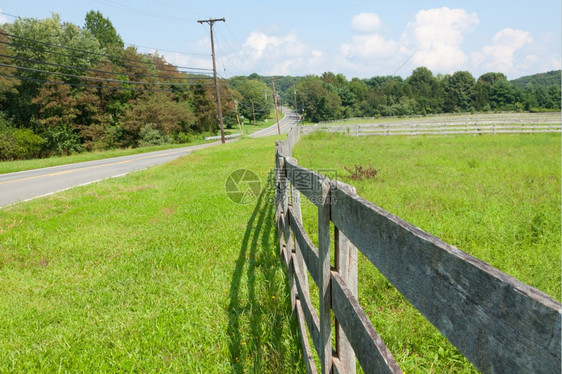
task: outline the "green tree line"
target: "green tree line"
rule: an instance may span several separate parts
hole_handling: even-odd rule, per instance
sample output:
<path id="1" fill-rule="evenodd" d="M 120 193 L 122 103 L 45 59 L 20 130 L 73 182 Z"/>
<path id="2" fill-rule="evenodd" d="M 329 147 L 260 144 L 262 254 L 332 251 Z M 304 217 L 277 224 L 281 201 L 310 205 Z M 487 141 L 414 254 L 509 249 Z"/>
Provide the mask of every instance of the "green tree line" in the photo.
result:
<path id="1" fill-rule="evenodd" d="M 435 75 L 425 67 L 418 67 L 405 79 L 399 76 L 378 76 L 367 79 L 354 78 L 348 81 L 344 75 L 327 72 L 319 76 L 293 77 L 275 77 L 276 86 L 280 88 L 283 103 L 297 108 L 310 122 L 317 122 L 344 118 L 363 117 L 421 115 L 448 113 L 484 111 L 559 111 L 561 107 L 560 73 L 553 72 L 548 74 L 551 80 L 527 78 L 524 84 L 509 81 L 503 73 L 490 72 L 482 75 L 476 79 L 469 71 L 459 71 L 449 75 Z M 271 78 L 255 76 L 254 78 L 267 82 Z"/>
<path id="2" fill-rule="evenodd" d="M 91 11 L 86 15 L 83 27 L 62 21 L 58 15 L 43 20 L 21 18 L 0 27 L 0 160 L 22 159 L 87 151 L 177 142 L 184 143 L 208 133 L 216 133 L 218 126 L 214 87 L 210 71 L 180 68 L 170 64 L 157 54 L 140 53 L 133 46 L 126 47 L 110 21 L 99 12 Z M 227 87 L 226 80 L 219 83 L 227 126 L 235 124 L 235 94 Z"/>
<path id="3" fill-rule="evenodd" d="M 126 46 L 110 21 L 97 11 L 91 11 L 86 14 L 83 27 L 62 21 L 58 15 L 43 20 L 24 18 L 0 26 L 0 160 L 22 159 L 87 151 L 170 143 L 184 143 L 218 131 L 218 114 L 211 70 L 173 66 L 158 54 L 141 53 L 131 46 Z M 418 67 L 405 79 L 399 76 L 377 76 L 367 79 L 353 78 L 349 81 L 344 75 L 327 72 L 319 76 L 282 76 L 266 77 L 255 74 L 219 80 L 224 122 L 227 128 L 236 127 L 239 121 L 260 121 L 269 116 L 273 107 L 273 80 L 280 104 L 294 107 L 311 122 L 356 117 L 394 116 L 477 111 L 533 111 L 560 110 L 560 72 L 546 73 L 537 77 L 509 82 L 504 74 L 491 72 L 475 78 L 467 70 L 448 75 L 435 75 L 426 67 Z"/>

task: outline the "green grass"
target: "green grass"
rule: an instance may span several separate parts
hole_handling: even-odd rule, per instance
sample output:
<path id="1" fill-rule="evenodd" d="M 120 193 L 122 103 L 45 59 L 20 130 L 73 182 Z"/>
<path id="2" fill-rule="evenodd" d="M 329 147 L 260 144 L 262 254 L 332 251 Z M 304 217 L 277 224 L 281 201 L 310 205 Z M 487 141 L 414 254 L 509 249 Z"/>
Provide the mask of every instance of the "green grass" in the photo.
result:
<path id="1" fill-rule="evenodd" d="M 0 211 L 0 361 L 1 373 L 60 372 L 169 372 L 207 373 L 244 372 L 295 373 L 304 372 L 299 336 L 291 316 L 287 279 L 279 262 L 271 189 L 263 188 L 260 197 L 247 205 L 236 205 L 225 195 L 225 181 L 231 172 L 240 168 L 249 168 L 258 174 L 263 186 L 274 163 L 274 140 L 269 138 L 236 142 L 201 151 L 164 165 L 5 208 Z"/>
<path id="2" fill-rule="evenodd" d="M 300 165 L 313 169 L 335 169 L 339 180 L 354 185 L 360 195 L 411 223 L 537 288 L 560 301 L 561 286 L 560 171 L 561 147 L 560 134 L 505 135 L 442 137 L 351 137 L 336 134 L 316 133 L 301 139 L 293 152 Z M 359 300 L 403 370 L 409 373 L 476 372 L 471 364 L 397 292 L 362 254 L 359 259 Z M 310 203 L 302 205 L 305 229 L 313 239 L 316 235 L 316 208 Z M 378 169 L 375 179 L 352 180 L 346 168 L 353 169 L 357 165 Z"/>
<path id="3" fill-rule="evenodd" d="M 465 121 L 472 124 L 476 121 L 500 121 L 506 124 L 512 124 L 510 121 L 532 118 L 536 121 L 547 120 L 560 121 L 560 112 L 545 113 L 511 112 L 478 112 L 476 113 L 452 113 L 428 115 L 427 116 L 419 115 L 403 116 L 393 117 L 353 118 L 330 121 L 321 125 L 345 125 L 378 124 L 406 124 L 414 122 L 426 123 L 448 121 Z"/>
<path id="4" fill-rule="evenodd" d="M 267 128 L 272 126 L 276 124 L 277 122 L 275 114 L 275 110 L 272 110 L 267 119 L 262 121 L 256 121 L 255 126 L 249 122 L 244 121 L 243 131 L 244 129 L 244 135 L 249 135 L 253 133 Z M 278 114 L 280 121 L 285 116 L 279 108 Z"/>
<path id="5" fill-rule="evenodd" d="M 0 174 L 29 170 L 40 168 L 62 165 L 74 163 L 98 160 L 103 159 L 130 155 L 177 148 L 190 146 L 205 143 L 209 141 L 201 140 L 197 140 L 186 144 L 169 144 L 158 146 L 120 149 L 105 151 L 85 152 L 66 156 L 52 157 L 40 159 L 8 161 L 0 161 Z"/>

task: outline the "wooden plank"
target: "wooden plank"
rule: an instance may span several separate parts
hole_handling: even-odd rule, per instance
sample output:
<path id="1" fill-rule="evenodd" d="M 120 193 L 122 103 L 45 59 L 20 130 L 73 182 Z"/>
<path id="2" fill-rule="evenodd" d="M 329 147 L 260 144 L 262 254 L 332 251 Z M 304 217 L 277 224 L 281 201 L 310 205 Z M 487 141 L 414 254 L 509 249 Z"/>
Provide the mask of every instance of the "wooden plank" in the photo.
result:
<path id="1" fill-rule="evenodd" d="M 349 374 L 349 372 L 344 369 L 341 362 L 337 356 L 333 356 L 332 359 L 332 366 L 333 374 Z"/>
<path id="2" fill-rule="evenodd" d="M 358 360 L 365 373 L 402 373 L 392 355 L 380 337 L 375 330 L 372 324 L 349 289 L 345 285 L 344 281 L 337 272 L 332 271 L 332 304 L 334 313 L 345 332 L 354 350 Z"/>
<path id="3" fill-rule="evenodd" d="M 330 185 L 326 183 L 322 185 L 322 199 L 321 204 L 318 208 L 318 227 L 319 259 L 318 263 L 319 275 L 319 316 L 321 349 L 318 351 L 320 357 L 322 374 L 330 374 L 332 366 L 331 318 L 330 264 L 330 212 L 331 208 L 330 189 Z"/>
<path id="4" fill-rule="evenodd" d="M 322 204 L 322 183 L 327 178 L 311 170 L 305 168 L 295 163 L 291 162 L 291 160 L 286 160 L 286 165 L 287 177 L 290 182 L 298 191 L 309 199 L 312 203 L 318 207 Z"/>
<path id="5" fill-rule="evenodd" d="M 561 304 L 535 288 L 531 287 L 402 220 L 358 196 L 336 189 L 331 214 L 333 222 L 414 306 L 435 326 L 482 372 L 539 372 L 559 373 L 561 369 Z"/>
<path id="6" fill-rule="evenodd" d="M 305 276 L 303 269 L 300 268 L 297 263 L 293 261 L 294 267 L 295 281 L 298 293 L 298 298 L 300 301 L 304 314 L 305 319 L 316 350 L 320 353 L 321 347 L 319 321 L 318 317 L 312 305 L 308 289 L 304 285 L 303 280 Z"/>
<path id="7" fill-rule="evenodd" d="M 358 295 L 358 286 L 357 281 L 358 277 L 357 270 L 357 250 L 339 229 L 335 226 L 335 266 L 338 273 L 345 282 L 347 287 L 356 299 Z M 342 370 L 348 374 L 356 374 L 356 369 L 355 354 L 343 329 L 339 320 L 336 317 L 336 349 L 337 355 L 342 366 Z"/>
<path id="8" fill-rule="evenodd" d="M 298 244 L 307 267 L 313 279 L 318 286 L 319 283 L 318 260 L 318 252 L 314 245 L 305 232 L 303 227 L 299 220 L 295 220 L 294 214 L 291 208 L 289 211 L 291 229 L 292 229 L 295 240 Z"/>
<path id="9" fill-rule="evenodd" d="M 316 374 L 317 370 L 314 361 L 310 345 L 308 341 L 308 337 L 306 332 L 306 328 L 304 324 L 304 316 L 302 307 L 301 303 L 299 299 L 297 299 L 296 302 L 297 318 L 301 339 L 303 353 L 305 364 L 307 369 L 307 373 L 312 374 Z"/>

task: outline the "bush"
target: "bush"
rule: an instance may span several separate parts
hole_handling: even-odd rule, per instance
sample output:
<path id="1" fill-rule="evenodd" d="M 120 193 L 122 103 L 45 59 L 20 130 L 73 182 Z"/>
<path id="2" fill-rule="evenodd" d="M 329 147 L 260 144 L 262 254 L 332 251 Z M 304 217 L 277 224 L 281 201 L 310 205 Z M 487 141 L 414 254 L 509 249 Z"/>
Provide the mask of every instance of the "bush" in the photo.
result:
<path id="1" fill-rule="evenodd" d="M 143 147 L 144 146 L 149 146 L 160 145 L 168 143 L 172 143 L 172 140 L 166 135 L 157 129 L 153 128 L 153 124 L 147 124 L 140 130 L 140 137 L 139 146 Z"/>
<path id="2" fill-rule="evenodd" d="M 81 153 L 84 149 L 78 136 L 74 131 L 71 125 L 60 125 L 62 126 L 57 126 L 50 129 L 45 133 L 45 140 L 44 149 L 47 154 L 64 155 L 75 153 Z"/>
<path id="3" fill-rule="evenodd" d="M 0 129 L 0 160 L 4 161 L 13 160 L 33 158 L 38 157 L 45 140 L 28 129 L 19 129 L 3 126 Z"/>

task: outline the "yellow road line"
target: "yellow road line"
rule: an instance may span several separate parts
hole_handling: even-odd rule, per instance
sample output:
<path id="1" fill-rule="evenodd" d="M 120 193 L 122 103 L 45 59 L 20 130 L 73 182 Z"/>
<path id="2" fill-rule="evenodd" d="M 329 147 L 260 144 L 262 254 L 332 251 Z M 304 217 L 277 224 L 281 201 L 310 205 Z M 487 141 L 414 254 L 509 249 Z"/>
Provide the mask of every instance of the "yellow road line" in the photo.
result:
<path id="1" fill-rule="evenodd" d="M 129 163 L 133 161 L 152 158 L 168 156 L 179 152 L 170 152 L 162 154 L 146 156 L 128 160 L 119 161 L 111 163 L 84 167 L 65 171 L 53 173 L 44 174 L 15 180 L 3 182 L 0 182 L 0 185 L 14 183 L 46 177 L 62 175 L 84 170 L 113 165 Z"/>

